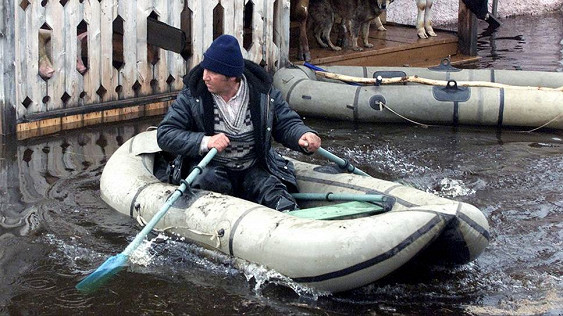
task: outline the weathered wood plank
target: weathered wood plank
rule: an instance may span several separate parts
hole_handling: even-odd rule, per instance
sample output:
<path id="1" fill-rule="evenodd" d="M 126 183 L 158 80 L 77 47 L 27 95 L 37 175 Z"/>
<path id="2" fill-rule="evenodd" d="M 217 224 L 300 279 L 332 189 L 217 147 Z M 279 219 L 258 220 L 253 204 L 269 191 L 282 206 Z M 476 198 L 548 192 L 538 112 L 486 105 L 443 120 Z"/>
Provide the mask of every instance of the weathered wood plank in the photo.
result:
<path id="1" fill-rule="evenodd" d="M 153 4 L 152 0 L 137 0 L 137 11 L 136 13 L 137 17 L 135 29 L 136 28 L 137 41 L 136 44 L 137 58 L 136 62 L 137 80 L 140 83 L 139 94 L 144 96 L 151 93 L 151 89 L 150 82 L 152 78 L 152 68 L 150 62 L 148 61 L 147 40 L 147 18 L 153 10 Z"/>
<path id="2" fill-rule="evenodd" d="M 189 6 L 193 13 L 193 38 L 202 40 L 197 40 L 192 43 L 194 54 L 191 58 L 189 68 L 192 68 L 203 60 L 203 52 L 209 47 L 213 40 L 213 11 L 218 3 L 218 0 L 189 0 Z"/>
<path id="3" fill-rule="evenodd" d="M 459 0 L 458 25 L 459 51 L 463 54 L 473 56 L 477 56 L 477 19 L 475 15 L 467 8 L 462 0 Z"/>
<path id="4" fill-rule="evenodd" d="M 83 90 L 84 82 L 84 77 L 76 70 L 78 54 L 77 27 L 83 18 L 84 6 L 77 1 L 68 1 L 64 8 L 64 42 L 64 90 L 67 94 L 69 98 L 63 107 L 75 107 L 79 105 L 80 95 Z"/>
<path id="5" fill-rule="evenodd" d="M 105 102 L 118 99 L 117 92 L 115 91 L 118 84 L 118 75 L 117 71 L 113 66 L 113 21 L 117 15 L 117 9 L 114 5 L 114 0 L 102 0 L 100 3 L 100 22 L 101 52 L 99 69 L 93 69 L 93 71 L 100 71 L 101 86 L 106 90 L 101 100 Z"/>
<path id="6" fill-rule="evenodd" d="M 122 87 L 122 97 L 126 99 L 134 97 L 135 93 L 133 87 L 137 79 L 136 67 L 137 55 L 136 45 L 137 40 L 136 21 L 136 2 L 128 0 L 119 0 L 118 9 L 118 13 L 123 19 L 123 28 L 124 32 L 123 37 L 123 52 L 124 64 L 119 73 L 119 82 Z"/>
<path id="7" fill-rule="evenodd" d="M 171 52 L 166 52 L 167 57 L 168 69 L 169 74 L 174 80 L 170 84 L 167 91 L 181 90 L 183 87 L 182 77 L 186 74 L 186 67 L 187 63 L 180 54 L 175 53 Z M 177 28 L 181 29 L 181 13 L 184 9 L 185 3 L 187 0 L 180 1 L 174 0 L 169 0 L 170 8 L 168 12 L 168 20 L 170 25 Z"/>
<path id="8" fill-rule="evenodd" d="M 39 69 L 39 30 L 41 26 L 45 21 L 44 9 L 38 0 L 30 3 L 22 15 L 18 15 L 18 25 L 16 29 L 17 46 L 16 61 L 21 67 L 21 72 L 17 79 L 18 95 L 17 113 L 20 118 L 29 113 L 41 112 L 45 110 L 42 100 L 46 87 L 45 81 L 39 77 L 38 73 Z M 23 106 L 24 100 L 28 100 L 25 103 L 28 107 Z"/>
<path id="9" fill-rule="evenodd" d="M 165 82 L 169 74 L 168 67 L 168 57 L 167 50 L 161 48 L 157 48 L 158 56 L 158 62 L 152 67 L 153 73 L 151 80 L 156 80 L 153 89 L 153 93 L 161 93 L 168 90 L 168 84 Z M 152 23 L 147 23 L 147 31 L 151 29 L 151 25 L 158 30 L 158 26 L 167 27 L 170 31 L 169 23 L 168 8 L 168 4 L 166 1 L 158 0 L 153 0 L 154 11 L 158 14 L 159 20 Z M 166 44 L 166 42 L 175 42 L 169 45 L 178 46 L 182 45 L 181 40 L 182 36 L 181 32 L 173 32 L 169 33 L 165 32 L 166 28 L 163 28 L 163 32 L 159 32 L 163 35 L 159 36 L 162 44 Z M 181 38 L 173 36 L 167 36 L 161 33 L 178 35 L 179 33 Z M 153 21 L 153 19 L 149 19 L 148 22 Z M 147 34 L 147 41 L 149 37 L 149 34 Z"/>
<path id="10" fill-rule="evenodd" d="M 15 27 L 16 19 L 7 19 L 15 15 L 14 10 L 14 4 L 10 1 L 1 1 L 0 6 L 0 53 L 3 57 L 0 61 L 0 83 L 2 83 L 0 90 L 0 134 L 10 134 L 16 132 L 16 96 L 15 79 L 17 75 L 16 69 L 20 67 L 18 64 L 13 62 L 15 59 L 16 46 L 15 35 Z"/>
<path id="11" fill-rule="evenodd" d="M 86 94 L 83 99 L 87 103 L 99 103 L 103 100 L 97 93 L 97 91 L 101 85 L 100 71 L 101 57 L 102 52 L 101 47 L 101 15 L 100 2 L 96 1 L 83 1 L 84 9 L 84 20 L 88 25 L 88 35 L 86 40 L 88 44 L 88 70 L 84 75 L 84 90 Z"/>
<path id="12" fill-rule="evenodd" d="M 290 32 L 290 0 L 277 0 L 278 7 L 277 10 L 278 18 L 275 24 L 275 38 L 277 38 L 275 41 L 278 43 L 280 52 L 279 57 L 278 65 L 273 69 L 276 69 L 287 66 L 289 63 Z"/>
<path id="13" fill-rule="evenodd" d="M 277 58 L 277 48 L 274 42 L 273 32 L 274 22 L 274 16 L 275 10 L 274 6 L 275 0 L 264 0 L 264 11 L 263 26 L 264 32 L 263 36 L 264 40 L 263 45 L 263 50 L 261 60 L 263 60 L 268 68 L 272 67 L 274 63 Z"/>
<path id="14" fill-rule="evenodd" d="M 248 55 L 246 58 L 255 62 L 260 63 L 263 51 L 262 46 L 264 35 L 263 21 L 262 18 L 264 6 L 264 0 L 251 0 L 254 4 L 254 9 L 252 13 L 252 36 L 251 40 L 252 44 L 247 51 Z"/>
<path id="15" fill-rule="evenodd" d="M 50 58 L 54 71 L 53 77 L 46 81 L 47 88 L 46 93 L 43 98 L 44 103 L 47 111 L 53 110 L 61 107 L 60 99 L 56 99 L 57 94 L 60 98 L 62 94 L 62 85 L 65 71 L 63 53 L 63 39 L 64 33 L 62 19 L 62 7 L 59 3 L 53 2 L 47 2 L 45 8 L 45 22 L 49 25 L 52 30 L 50 45 Z"/>

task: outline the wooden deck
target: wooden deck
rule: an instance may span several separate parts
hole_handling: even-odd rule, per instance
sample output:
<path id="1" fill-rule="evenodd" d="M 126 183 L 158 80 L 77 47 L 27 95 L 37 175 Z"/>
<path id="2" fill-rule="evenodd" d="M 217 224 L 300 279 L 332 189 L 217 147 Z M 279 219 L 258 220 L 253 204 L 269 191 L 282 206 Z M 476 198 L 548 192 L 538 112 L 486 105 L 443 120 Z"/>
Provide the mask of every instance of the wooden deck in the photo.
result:
<path id="1" fill-rule="evenodd" d="M 370 43 L 374 44 L 374 48 L 366 48 L 362 51 L 355 51 L 348 49 L 337 51 L 320 47 L 310 33 L 309 42 L 312 59 L 310 63 L 317 65 L 374 66 L 402 66 L 425 67 L 438 65 L 443 58 L 450 57 L 452 64 L 467 62 L 475 59 L 476 57 L 462 55 L 458 51 L 458 38 L 455 32 L 440 30 L 435 30 L 438 36 L 427 39 L 418 38 L 415 28 L 411 26 L 385 24 L 387 31 L 377 31 L 373 24 L 370 33 Z M 291 28 L 290 59 L 294 64 L 300 64 L 304 62 L 297 59 L 297 29 Z"/>

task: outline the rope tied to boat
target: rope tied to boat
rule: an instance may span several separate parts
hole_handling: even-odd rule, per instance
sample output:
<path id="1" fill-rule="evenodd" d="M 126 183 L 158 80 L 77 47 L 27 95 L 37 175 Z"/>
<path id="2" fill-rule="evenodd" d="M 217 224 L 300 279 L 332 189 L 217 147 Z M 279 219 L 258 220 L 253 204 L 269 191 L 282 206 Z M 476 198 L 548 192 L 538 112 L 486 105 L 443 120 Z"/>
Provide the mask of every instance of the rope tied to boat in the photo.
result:
<path id="1" fill-rule="evenodd" d="M 548 125 L 554 121 L 558 119 L 563 116 L 563 113 L 560 113 L 552 119 L 547 122 L 543 124 L 538 127 L 534 128 L 530 130 L 522 131 L 518 131 L 521 132 L 526 133 L 530 133 L 542 128 Z"/>
<path id="2" fill-rule="evenodd" d="M 154 231 L 159 232 L 165 233 L 171 230 L 176 229 L 183 229 L 187 231 L 196 235 L 204 236 L 208 236 L 211 241 L 215 241 L 215 247 L 220 249 L 221 243 L 220 237 L 224 236 L 224 231 L 219 230 L 213 233 L 207 233 L 196 230 L 183 226 L 170 226 L 163 228 L 159 229 L 157 228 L 153 228 Z M 139 212 L 136 219 L 141 226 L 145 226 L 148 221 L 143 218 Z"/>
<path id="3" fill-rule="evenodd" d="M 388 106 L 388 105 L 381 102 L 380 101 L 380 106 L 388 110 L 392 113 L 405 120 L 414 124 L 421 126 L 421 127 L 426 128 L 433 126 L 439 126 L 437 125 L 427 124 L 415 121 L 404 116 L 400 114 Z"/>

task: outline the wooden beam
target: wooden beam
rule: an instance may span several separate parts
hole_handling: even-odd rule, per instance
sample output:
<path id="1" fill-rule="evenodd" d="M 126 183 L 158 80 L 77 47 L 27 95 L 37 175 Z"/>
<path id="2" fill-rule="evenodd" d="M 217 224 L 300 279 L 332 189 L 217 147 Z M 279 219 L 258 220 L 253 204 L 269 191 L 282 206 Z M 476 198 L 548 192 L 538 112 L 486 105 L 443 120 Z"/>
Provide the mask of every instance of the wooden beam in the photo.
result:
<path id="1" fill-rule="evenodd" d="M 161 94 L 126 99 L 106 102 L 78 107 L 54 110 L 48 112 L 34 113 L 18 120 L 18 124 L 60 117 L 66 117 L 79 114 L 89 117 L 91 113 L 96 113 L 114 109 L 119 109 L 142 105 L 166 101 L 173 100 L 179 92 L 175 91 Z"/>
<path id="2" fill-rule="evenodd" d="M 182 53 L 186 47 L 186 36 L 182 30 L 171 26 L 163 22 L 157 20 L 153 18 L 149 17 L 147 20 L 147 43 L 158 47 L 178 53 Z"/>
<path id="3" fill-rule="evenodd" d="M 458 32 L 459 50 L 462 54 L 472 56 L 477 56 L 477 18 L 466 6 L 462 0 L 459 0 L 458 23 Z"/>

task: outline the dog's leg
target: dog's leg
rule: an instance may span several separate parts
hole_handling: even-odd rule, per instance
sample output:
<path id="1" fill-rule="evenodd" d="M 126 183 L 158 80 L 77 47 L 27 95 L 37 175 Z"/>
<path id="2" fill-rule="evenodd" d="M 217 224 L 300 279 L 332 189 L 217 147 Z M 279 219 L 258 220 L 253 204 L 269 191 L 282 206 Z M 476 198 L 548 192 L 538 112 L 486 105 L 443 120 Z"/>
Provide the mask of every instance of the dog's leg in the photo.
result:
<path id="1" fill-rule="evenodd" d="M 330 23 L 324 29 L 322 33 L 322 35 L 327 44 L 332 50 L 336 51 L 340 51 L 342 48 L 333 44 L 331 40 L 331 32 L 334 25 L 334 23 L 335 17 L 333 12 L 330 17 Z"/>
<path id="2" fill-rule="evenodd" d="M 426 0 L 426 8 L 424 18 L 424 27 L 426 31 L 427 34 L 432 37 L 437 36 L 432 27 L 432 10 L 433 0 Z"/>
<path id="3" fill-rule="evenodd" d="M 348 41 L 351 41 L 351 45 L 353 50 L 356 51 L 363 51 L 363 47 L 362 49 L 358 44 L 358 39 L 361 26 L 360 24 L 359 26 L 359 21 L 347 20 L 346 22 L 348 31 L 347 34 Z"/>
<path id="4" fill-rule="evenodd" d="M 315 28 L 314 31 L 314 36 L 317 42 L 320 46 L 324 48 L 328 48 L 329 46 L 322 40 L 323 32 L 325 30 L 323 30 L 319 28 Z"/>
<path id="5" fill-rule="evenodd" d="M 419 38 L 428 38 L 428 36 L 424 27 L 424 19 L 426 7 L 426 0 L 416 0 L 416 2 L 418 10 L 417 16 L 416 23 L 417 34 Z"/>
<path id="6" fill-rule="evenodd" d="M 380 31 L 386 31 L 386 29 L 383 25 L 379 16 L 377 16 L 374 20 L 376 27 L 377 30 Z"/>
<path id="7" fill-rule="evenodd" d="M 370 48 L 374 46 L 373 44 L 369 43 L 369 39 L 370 25 L 372 20 L 369 21 L 365 22 L 363 22 L 361 27 L 362 39 L 364 47 L 366 47 Z M 379 18 L 376 18 L 373 20 L 377 19 Z"/>

